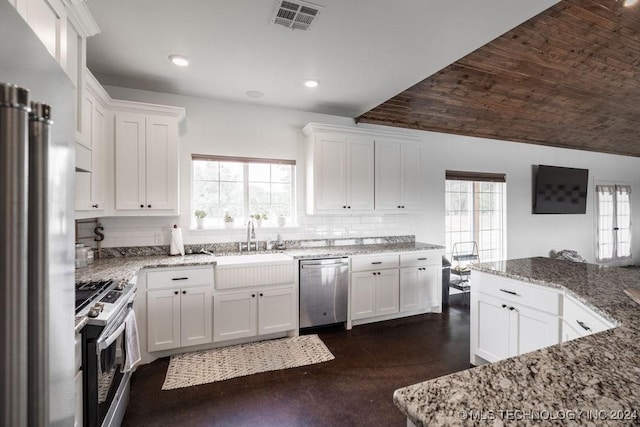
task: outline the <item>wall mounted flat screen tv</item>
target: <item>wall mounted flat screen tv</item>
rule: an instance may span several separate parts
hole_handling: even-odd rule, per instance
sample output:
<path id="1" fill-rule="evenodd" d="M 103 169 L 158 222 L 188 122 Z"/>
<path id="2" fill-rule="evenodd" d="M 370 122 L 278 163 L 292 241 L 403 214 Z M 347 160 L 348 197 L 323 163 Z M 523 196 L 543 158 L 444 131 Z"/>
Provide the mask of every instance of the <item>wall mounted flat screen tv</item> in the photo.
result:
<path id="1" fill-rule="evenodd" d="M 585 214 L 586 210 L 587 191 L 588 181 L 588 169 L 582 169 L 539 165 L 536 172 L 535 177 L 533 208 L 533 214 Z"/>

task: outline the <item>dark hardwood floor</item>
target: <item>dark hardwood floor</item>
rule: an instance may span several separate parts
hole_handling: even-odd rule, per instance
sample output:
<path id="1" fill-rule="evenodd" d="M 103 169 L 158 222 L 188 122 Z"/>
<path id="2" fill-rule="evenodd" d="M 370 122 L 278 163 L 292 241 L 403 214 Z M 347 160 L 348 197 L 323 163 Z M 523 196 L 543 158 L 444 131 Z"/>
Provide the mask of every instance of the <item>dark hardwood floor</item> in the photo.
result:
<path id="1" fill-rule="evenodd" d="M 451 296 L 451 306 L 440 314 L 429 314 L 355 327 L 350 331 L 336 330 L 319 333 L 320 337 L 335 356 L 335 360 L 319 364 L 243 377 L 220 382 L 168 391 L 161 391 L 169 359 L 165 358 L 140 367 L 132 377 L 130 401 L 124 422 L 124 426 L 332 426 L 369 425 L 406 426 L 406 417 L 393 405 L 392 394 L 395 389 L 469 368 L 469 307 L 464 305 L 461 295 Z"/>

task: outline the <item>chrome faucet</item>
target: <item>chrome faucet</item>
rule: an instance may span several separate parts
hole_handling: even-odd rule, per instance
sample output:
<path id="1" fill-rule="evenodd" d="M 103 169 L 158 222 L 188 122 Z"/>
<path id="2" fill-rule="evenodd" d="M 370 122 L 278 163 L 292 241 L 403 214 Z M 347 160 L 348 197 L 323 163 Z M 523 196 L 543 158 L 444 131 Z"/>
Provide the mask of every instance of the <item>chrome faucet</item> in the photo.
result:
<path id="1" fill-rule="evenodd" d="M 248 252 L 250 252 L 253 245 L 255 251 L 257 248 L 257 243 L 252 241 L 256 238 L 254 225 L 253 220 L 249 220 L 247 224 L 247 238 L 246 243 L 240 241 L 239 249 L 241 253 L 245 247 Z"/>

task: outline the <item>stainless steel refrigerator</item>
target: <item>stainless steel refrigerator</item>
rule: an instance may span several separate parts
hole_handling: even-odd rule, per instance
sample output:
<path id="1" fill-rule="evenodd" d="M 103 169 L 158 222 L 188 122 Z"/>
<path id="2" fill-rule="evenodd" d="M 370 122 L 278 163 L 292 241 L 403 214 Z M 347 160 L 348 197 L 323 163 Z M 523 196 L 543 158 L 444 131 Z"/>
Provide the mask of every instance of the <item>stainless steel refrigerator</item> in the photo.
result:
<path id="1" fill-rule="evenodd" d="M 74 121 L 73 106 L 74 88 L 64 72 L 9 2 L 0 2 L 0 82 L 10 82 L 18 86 L 0 85 L 0 248 L 0 379 L 0 425 L 22 426 L 27 425 L 73 425 L 74 415 L 74 266 L 73 233 Z M 51 110 L 44 104 L 31 104 L 32 100 L 51 105 Z"/>

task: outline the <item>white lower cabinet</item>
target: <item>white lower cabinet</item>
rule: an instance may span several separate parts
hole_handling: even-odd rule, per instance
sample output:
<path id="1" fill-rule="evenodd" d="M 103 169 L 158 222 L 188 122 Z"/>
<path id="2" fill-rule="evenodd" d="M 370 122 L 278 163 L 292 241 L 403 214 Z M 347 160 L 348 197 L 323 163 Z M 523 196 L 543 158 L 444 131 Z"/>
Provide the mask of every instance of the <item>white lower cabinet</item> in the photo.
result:
<path id="1" fill-rule="evenodd" d="M 497 361 L 529 352 L 611 328 L 615 326 L 564 291 L 528 283 L 478 271 L 472 271 L 471 305 L 470 360 L 472 364 Z"/>
<path id="2" fill-rule="evenodd" d="M 493 362 L 553 345 L 559 343 L 559 316 L 548 313 L 492 296 L 478 293 L 471 300 L 473 315 L 471 324 L 472 330 L 472 346 L 474 350 L 474 354 L 489 362 Z"/>
<path id="3" fill-rule="evenodd" d="M 150 290 L 147 294 L 148 340 L 148 352 L 157 351 L 203 344 L 211 342 L 211 285 L 201 286 L 156 290 Z"/>
<path id="4" fill-rule="evenodd" d="M 211 297 L 213 289 L 213 269 L 179 269 L 147 272 L 147 351 L 151 352 L 211 343 Z"/>
<path id="5" fill-rule="evenodd" d="M 396 313 L 399 311 L 399 273 L 398 269 L 357 272 L 351 274 L 351 317 L 353 320 L 379 316 Z"/>
<path id="6" fill-rule="evenodd" d="M 430 308 L 441 304 L 441 295 L 440 268 L 436 265 L 432 265 L 421 267 L 405 267 L 400 269 L 400 312 Z"/>
<path id="7" fill-rule="evenodd" d="M 266 288 L 258 288 L 246 290 L 239 292 L 217 292 L 213 297 L 213 341 L 218 342 L 292 330 L 297 327 L 296 315 L 297 299 L 293 286 L 286 287 Z"/>
<path id="8" fill-rule="evenodd" d="M 351 257 L 350 264 L 351 273 L 350 294 L 350 321 L 355 321 L 359 324 L 430 312 L 441 312 L 441 262 L 443 254 L 442 249 L 402 253 L 384 253 L 372 255 L 360 255 Z"/>
<path id="9" fill-rule="evenodd" d="M 562 342 L 568 341 L 612 328 L 614 325 L 592 310 L 588 308 L 570 296 L 566 295 L 563 302 Z"/>

